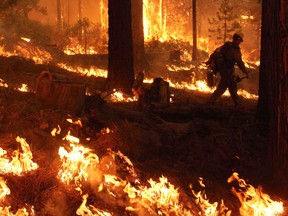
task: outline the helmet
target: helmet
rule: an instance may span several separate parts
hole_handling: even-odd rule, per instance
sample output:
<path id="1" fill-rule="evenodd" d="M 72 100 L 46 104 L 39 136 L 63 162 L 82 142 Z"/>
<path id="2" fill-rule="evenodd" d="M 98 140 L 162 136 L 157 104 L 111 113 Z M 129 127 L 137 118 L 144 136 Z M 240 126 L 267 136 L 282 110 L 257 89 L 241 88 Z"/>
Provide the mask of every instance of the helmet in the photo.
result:
<path id="1" fill-rule="evenodd" d="M 233 41 L 237 40 L 241 40 L 239 41 L 243 42 L 243 35 L 240 33 L 236 33 L 234 34 L 233 35 Z"/>

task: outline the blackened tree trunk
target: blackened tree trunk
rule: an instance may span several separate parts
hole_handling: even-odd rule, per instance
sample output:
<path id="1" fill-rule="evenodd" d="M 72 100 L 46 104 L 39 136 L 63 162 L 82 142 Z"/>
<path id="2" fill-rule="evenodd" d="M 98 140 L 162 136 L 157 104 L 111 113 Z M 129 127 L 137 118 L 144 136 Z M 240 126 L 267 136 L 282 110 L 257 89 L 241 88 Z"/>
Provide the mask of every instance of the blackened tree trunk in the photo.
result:
<path id="1" fill-rule="evenodd" d="M 276 1 L 262 0 L 262 11 L 261 58 L 259 89 L 259 98 L 257 110 L 258 118 L 263 122 L 267 122 L 269 126 L 270 136 L 268 148 L 268 171 L 270 171 L 268 176 L 281 187 L 282 191 L 285 190 L 287 195 L 288 189 L 288 135 L 288 28 L 287 24 L 288 18 L 288 4 L 286 0 L 278 0 Z"/>
<path id="2" fill-rule="evenodd" d="M 109 0 L 108 3 L 109 28 L 108 31 L 109 36 L 108 49 L 108 73 L 106 87 L 108 89 L 119 89 L 129 94 L 134 81 L 133 46 L 132 33 L 132 0 Z"/>

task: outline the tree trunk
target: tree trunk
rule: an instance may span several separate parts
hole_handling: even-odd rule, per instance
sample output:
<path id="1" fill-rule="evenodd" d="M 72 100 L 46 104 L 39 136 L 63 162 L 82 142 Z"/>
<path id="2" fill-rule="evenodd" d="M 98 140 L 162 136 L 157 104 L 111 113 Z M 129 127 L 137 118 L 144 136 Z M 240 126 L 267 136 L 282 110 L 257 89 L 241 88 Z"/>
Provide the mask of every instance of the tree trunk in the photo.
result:
<path id="1" fill-rule="evenodd" d="M 282 183 L 286 186 L 284 189 L 287 195 L 288 189 L 288 178 L 287 174 L 288 170 L 288 28 L 287 24 L 288 18 L 288 4 L 286 0 L 279 1 L 275 1 L 275 5 L 274 9 L 278 17 L 277 22 L 275 26 L 277 27 L 274 32 L 277 43 L 275 49 L 274 53 L 275 53 L 274 59 L 273 70 L 274 72 L 272 78 L 272 98 L 274 106 L 272 106 L 272 110 L 271 133 L 271 144 L 272 161 L 273 179 Z"/>
<path id="2" fill-rule="evenodd" d="M 63 25 L 62 10 L 62 0 L 57 0 L 57 29 L 58 31 L 62 31 L 63 29 Z"/>
<path id="3" fill-rule="evenodd" d="M 197 60 L 197 23 L 196 18 L 197 20 L 196 11 L 197 11 L 196 0 L 193 0 L 193 4 L 192 6 L 193 10 L 192 15 L 193 13 L 193 47 L 192 60 L 195 61 Z"/>
<path id="4" fill-rule="evenodd" d="M 79 34 L 79 43 L 82 44 L 83 40 L 83 31 L 84 33 L 83 28 L 83 22 L 82 7 L 82 0 L 78 0 L 78 20 L 79 20 L 81 24 L 80 26 L 81 26 Z"/>
<path id="5" fill-rule="evenodd" d="M 270 180 L 277 183 L 277 185 L 281 190 L 287 194 L 288 190 L 288 178 L 287 174 L 288 170 L 288 37 L 287 33 L 288 7 L 287 1 L 283 0 L 275 1 L 263 0 L 262 4 L 262 28 L 261 55 L 260 78 L 258 109 L 258 118 L 262 121 L 269 123 L 270 132 L 270 136 L 268 148 L 268 162 L 267 166 L 269 173 Z"/>
<path id="6" fill-rule="evenodd" d="M 131 88 L 133 84 L 134 80 L 134 66 L 136 63 L 136 59 L 140 59 L 139 55 L 138 57 L 134 56 L 135 53 L 141 54 L 140 53 L 144 52 L 137 49 L 144 49 L 143 33 L 138 30 L 143 30 L 143 23 L 140 23 L 141 18 L 138 17 L 141 16 L 142 17 L 142 10 L 139 9 L 139 5 L 142 5 L 142 0 L 109 0 L 108 5 L 109 23 L 109 27 L 108 31 L 109 35 L 108 50 L 108 73 L 106 87 L 108 89 L 119 89 L 127 93 L 131 93 Z M 138 20 L 137 22 L 136 17 Z"/>
<path id="7" fill-rule="evenodd" d="M 67 0 L 67 25 L 70 26 L 70 6 L 71 8 L 70 2 L 71 4 L 70 0 Z"/>
<path id="8" fill-rule="evenodd" d="M 269 6 L 267 2 L 262 2 L 262 19 L 261 40 L 260 63 L 259 84 L 259 98 L 257 108 L 257 116 L 260 121 L 264 123 L 268 123 L 271 117 L 270 115 L 272 106 L 270 104 L 272 103 L 271 98 L 271 82 L 270 84 L 273 68 L 273 63 L 275 54 L 271 52 L 273 51 L 272 47 L 274 43 L 272 43 L 273 31 L 270 29 L 274 27 L 274 23 L 277 19 L 271 19 L 271 15 L 268 15 L 270 10 Z M 271 3 L 274 4 L 274 2 Z"/>
<path id="9" fill-rule="evenodd" d="M 139 71 L 143 70 L 145 64 L 144 51 L 144 42 L 143 21 L 143 4 L 142 0 L 132 0 L 132 31 L 133 51 L 133 59 L 134 73 L 138 74 Z"/>

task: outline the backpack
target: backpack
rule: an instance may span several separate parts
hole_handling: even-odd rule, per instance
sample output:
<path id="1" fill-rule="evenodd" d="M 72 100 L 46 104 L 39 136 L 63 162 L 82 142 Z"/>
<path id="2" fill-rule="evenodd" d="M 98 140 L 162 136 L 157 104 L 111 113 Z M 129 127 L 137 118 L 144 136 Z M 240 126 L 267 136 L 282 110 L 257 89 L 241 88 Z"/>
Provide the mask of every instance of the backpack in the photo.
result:
<path id="1" fill-rule="evenodd" d="M 209 57 L 208 61 L 205 62 L 212 71 L 216 74 L 219 67 L 224 64 L 230 64 L 230 61 L 226 58 L 226 54 L 227 52 L 231 47 L 231 43 L 227 42 L 225 44 L 215 49 L 211 55 Z"/>

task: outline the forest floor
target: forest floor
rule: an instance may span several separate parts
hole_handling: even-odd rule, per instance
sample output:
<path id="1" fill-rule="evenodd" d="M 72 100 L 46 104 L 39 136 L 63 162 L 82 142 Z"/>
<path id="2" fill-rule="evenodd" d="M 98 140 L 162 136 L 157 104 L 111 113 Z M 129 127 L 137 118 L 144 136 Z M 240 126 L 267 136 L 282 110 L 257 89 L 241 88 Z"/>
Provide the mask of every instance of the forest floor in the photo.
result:
<path id="1" fill-rule="evenodd" d="M 111 102 L 99 103 L 99 98 L 92 95 L 86 97 L 85 111 L 79 117 L 63 110 L 59 110 L 41 103 L 35 96 L 35 84 L 40 72 L 47 69 L 57 76 L 79 83 L 84 83 L 91 89 L 100 91 L 105 79 L 93 77 L 88 78 L 59 68 L 54 65 L 37 65 L 32 62 L 19 57 L 0 57 L 0 77 L 3 83 L 7 83 L 6 87 L 0 87 L 0 147 L 11 153 L 17 148 L 15 140 L 17 136 L 25 138 L 31 149 L 33 156 L 33 161 L 40 165 L 38 169 L 23 176 L 17 176 L 10 174 L 1 174 L 11 191 L 5 202 L 14 211 L 22 207 L 33 205 L 36 215 L 74 215 L 83 200 L 77 192 L 60 183 L 56 178 L 60 164 L 58 152 L 60 146 L 68 146 L 63 139 L 70 130 L 71 135 L 79 138 L 82 145 L 93 150 L 101 159 L 106 158 L 112 152 L 116 154 L 120 152 L 129 158 L 133 165 L 135 174 L 132 180 L 129 171 L 123 169 L 118 161 L 116 167 L 116 175 L 136 185 L 136 178 L 144 185 L 148 185 L 147 180 L 152 179 L 157 182 L 163 176 L 180 191 L 181 200 L 187 208 L 196 214 L 200 209 L 195 203 L 195 199 L 190 186 L 193 185 L 193 192 L 204 191 L 210 204 L 223 200 L 228 209 L 232 211 L 232 215 L 239 215 L 240 201 L 231 191 L 232 186 L 241 190 L 237 184 L 227 182 L 228 178 L 235 172 L 249 184 L 257 188 L 262 184 L 264 192 L 270 195 L 272 199 L 284 201 L 287 197 L 267 182 L 267 174 L 265 168 L 268 137 L 265 125 L 259 124 L 255 117 L 256 112 L 257 100 L 242 98 L 242 106 L 235 109 L 230 97 L 222 97 L 218 103 L 210 107 L 204 103 L 210 95 L 196 91 L 182 90 L 169 88 L 175 99 L 168 107 L 156 108 L 149 111 L 138 111 L 136 102 Z M 98 195 L 94 193 L 91 185 L 87 186 L 83 183 L 82 191 L 89 194 L 88 203 L 116 215 L 147 215 L 147 213 L 132 212 L 125 209 L 126 205 L 116 199 Z M 61 126 L 61 133 L 55 136 L 51 136 L 51 131 Z M 28 85 L 28 93 L 17 90 L 24 83 Z M 68 122 L 68 117 L 74 121 L 81 120 L 82 126 Z M 204 187 L 200 187 L 199 178 L 203 178 Z M 158 210 L 152 209 L 150 215 L 155 215 Z M 103 132 L 108 127 L 110 132 Z"/>

